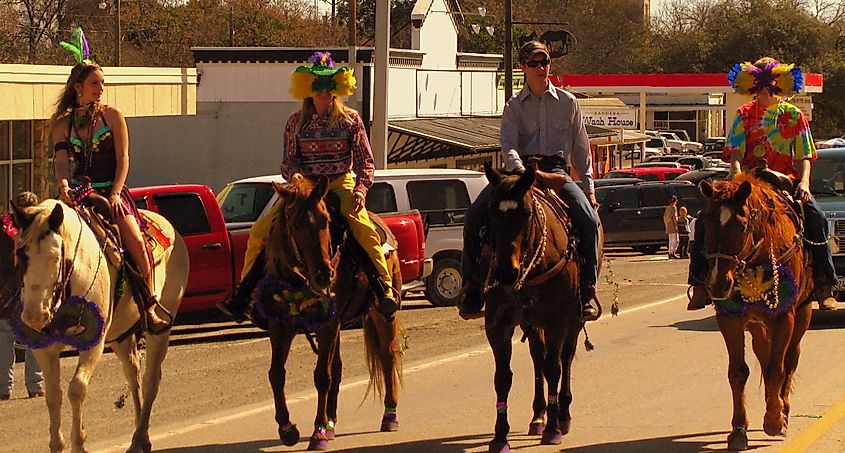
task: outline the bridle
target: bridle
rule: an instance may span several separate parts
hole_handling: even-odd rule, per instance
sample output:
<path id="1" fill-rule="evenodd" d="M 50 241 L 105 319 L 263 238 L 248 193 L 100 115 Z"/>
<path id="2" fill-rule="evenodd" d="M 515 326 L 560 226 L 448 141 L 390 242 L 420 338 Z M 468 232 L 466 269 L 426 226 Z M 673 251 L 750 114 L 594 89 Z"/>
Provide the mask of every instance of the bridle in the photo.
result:
<path id="1" fill-rule="evenodd" d="M 74 209 L 79 221 L 79 231 L 71 260 L 67 258 L 65 240 L 62 241 L 59 269 L 59 275 L 53 286 L 52 295 L 49 310 L 51 316 L 57 312 L 62 303 L 70 294 L 70 279 L 72 278 L 74 270 L 74 264 L 80 248 L 83 229 L 87 226 L 78 210 Z M 99 249 L 97 265 L 95 272 L 88 287 L 81 296 L 84 300 L 93 288 L 99 274 L 104 254 L 104 249 Z M 16 254 L 23 248 L 23 244 L 19 244 L 16 248 Z"/>

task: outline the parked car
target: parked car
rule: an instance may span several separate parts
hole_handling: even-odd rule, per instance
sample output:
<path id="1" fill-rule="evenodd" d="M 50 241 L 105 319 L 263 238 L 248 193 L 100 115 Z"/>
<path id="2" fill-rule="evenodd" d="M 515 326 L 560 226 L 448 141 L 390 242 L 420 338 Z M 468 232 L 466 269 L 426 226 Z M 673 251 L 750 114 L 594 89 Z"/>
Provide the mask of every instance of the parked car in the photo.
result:
<path id="1" fill-rule="evenodd" d="M 691 169 L 700 169 L 710 165 L 710 159 L 700 156 L 685 154 L 668 154 L 670 155 L 657 156 L 648 158 L 645 162 L 675 162 L 679 164 L 687 166 Z"/>
<path id="2" fill-rule="evenodd" d="M 681 139 L 675 132 L 665 131 L 656 131 L 658 135 L 666 138 L 669 147 L 680 152 L 699 152 L 703 147 L 702 143 Z"/>
<path id="3" fill-rule="evenodd" d="M 225 298 L 239 281 L 245 253 L 249 227 L 276 193 L 268 183 L 264 186 L 251 181 L 244 186 L 232 187 L 226 192 L 230 197 L 220 198 L 227 203 L 222 206 L 208 186 L 187 184 L 131 188 L 130 192 L 138 207 L 159 213 L 169 220 L 184 239 L 190 258 L 190 268 L 186 290 L 180 309 L 181 313 L 215 310 L 215 304 Z M 431 264 L 424 263 L 425 246 L 424 227 L 422 218 L 417 210 L 381 216 L 397 240 L 401 270 L 404 280 L 422 280 L 431 270 Z"/>
<path id="4" fill-rule="evenodd" d="M 598 187 L 616 185 L 624 185 L 645 182 L 646 180 L 638 178 L 599 178 L 593 180 L 594 184 L 594 187 Z M 581 186 L 580 181 L 578 181 L 579 186 Z"/>
<path id="5" fill-rule="evenodd" d="M 676 195 L 679 200 L 678 206 L 686 206 L 691 215 L 697 213 L 703 206 L 703 197 L 695 184 L 687 181 L 674 181 L 670 182 L 647 182 L 628 185 L 596 187 L 596 197 L 599 204 L 599 214 L 604 232 L 605 247 L 626 246 L 645 254 L 656 254 L 668 241 L 663 222 L 663 213 L 672 195 Z"/>
<path id="6" fill-rule="evenodd" d="M 703 180 L 707 180 L 710 182 L 714 182 L 718 180 L 727 178 L 729 175 L 729 169 L 725 168 L 715 168 L 710 167 L 698 170 L 693 170 L 678 176 L 674 181 L 688 181 L 697 184 Z"/>
<path id="7" fill-rule="evenodd" d="M 613 170 L 602 176 L 602 179 L 621 178 L 637 178 L 649 181 L 662 181 L 671 180 L 688 171 L 686 168 L 668 167 L 635 167 L 629 168 Z"/>
<path id="8" fill-rule="evenodd" d="M 687 170 L 691 169 L 676 162 L 670 161 L 650 161 L 648 162 L 644 162 L 635 164 L 632 168 L 640 168 L 661 167 L 682 168 L 686 168 Z"/>
<path id="9" fill-rule="evenodd" d="M 422 279 L 402 286 L 405 291 L 424 289 L 428 300 L 435 305 L 442 306 L 455 305 L 462 285 L 460 270 L 461 255 L 463 247 L 463 222 L 466 209 L 487 184 L 485 174 L 476 171 L 448 169 L 389 169 L 375 171 L 375 181 L 367 196 L 367 208 L 383 217 L 391 213 L 418 210 L 422 216 L 427 229 L 426 240 L 424 247 L 426 261 L 433 268 Z M 265 195 L 247 196 L 247 199 L 256 199 L 255 207 L 247 205 L 252 212 L 245 221 L 233 212 L 230 228 L 246 228 L 275 202 L 275 192 L 270 192 L 269 197 Z M 235 195 L 231 193 L 235 187 L 264 185 L 263 192 L 271 191 L 270 181 L 281 180 L 281 176 L 265 176 L 236 181 L 228 185 L 219 196 L 225 213 L 228 204 L 226 200 Z"/>
<path id="10" fill-rule="evenodd" d="M 718 153 L 717 157 L 721 157 L 721 154 L 725 146 L 726 141 L 726 137 L 711 137 L 706 139 L 705 139 L 702 150 L 705 156 L 709 156 L 713 154 Z"/>
<path id="11" fill-rule="evenodd" d="M 811 176 L 811 191 L 828 220 L 830 232 L 834 239 L 831 243 L 833 254 L 834 265 L 840 284 L 840 288 L 845 288 L 845 252 L 840 245 L 845 241 L 845 147 L 839 148 L 818 149 L 818 159 L 813 162 Z M 840 291 L 840 300 L 845 295 L 845 291 Z"/>

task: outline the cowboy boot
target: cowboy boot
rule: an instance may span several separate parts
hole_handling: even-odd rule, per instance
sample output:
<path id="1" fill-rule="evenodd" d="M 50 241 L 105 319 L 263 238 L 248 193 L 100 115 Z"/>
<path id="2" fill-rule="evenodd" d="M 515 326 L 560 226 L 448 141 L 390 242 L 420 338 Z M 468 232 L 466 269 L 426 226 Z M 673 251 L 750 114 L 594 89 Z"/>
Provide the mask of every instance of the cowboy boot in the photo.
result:
<path id="1" fill-rule="evenodd" d="M 156 306 L 159 306 L 158 302 L 153 294 L 153 287 L 152 274 L 146 279 L 147 291 L 148 297 L 145 297 L 145 309 L 147 321 L 147 329 L 153 334 L 162 332 L 170 327 L 171 323 L 159 317 L 156 311 Z"/>
<path id="2" fill-rule="evenodd" d="M 257 257 L 250 269 L 228 298 L 216 304 L 217 308 L 231 319 L 237 323 L 244 323 L 248 318 L 248 312 L 250 307 L 252 294 L 259 282 L 264 277 L 265 271 L 265 255 L 263 249 Z"/>
<path id="3" fill-rule="evenodd" d="M 702 309 L 713 302 L 710 299 L 707 294 L 706 288 L 702 285 L 692 285 L 693 293 L 689 301 L 687 308 L 690 311 Z"/>
<path id="4" fill-rule="evenodd" d="M 826 311 L 830 310 L 831 311 L 837 309 L 837 302 L 833 285 L 827 284 L 822 284 L 816 288 L 814 292 L 819 304 L 819 309 Z"/>
<path id="5" fill-rule="evenodd" d="M 597 300 L 595 284 L 585 284 L 581 299 L 581 317 L 583 321 L 588 322 L 597 320 L 599 317 L 598 309 L 593 305 L 593 301 Z"/>

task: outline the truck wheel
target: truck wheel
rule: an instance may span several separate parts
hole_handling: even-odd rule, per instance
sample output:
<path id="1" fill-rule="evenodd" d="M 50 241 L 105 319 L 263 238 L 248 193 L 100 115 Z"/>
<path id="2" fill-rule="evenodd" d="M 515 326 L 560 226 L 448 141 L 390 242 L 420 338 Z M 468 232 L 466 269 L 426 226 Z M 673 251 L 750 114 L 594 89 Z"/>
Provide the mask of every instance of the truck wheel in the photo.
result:
<path id="1" fill-rule="evenodd" d="M 427 298 L 433 305 L 442 307 L 449 306 L 455 306 L 458 300 L 458 296 L 462 287 L 462 280 L 460 270 L 460 261 L 453 258 L 441 258 L 435 262 L 432 274 L 426 279 L 426 292 Z"/>
<path id="2" fill-rule="evenodd" d="M 634 247 L 634 250 L 644 254 L 647 255 L 652 255 L 658 253 L 661 247 L 660 245 L 646 245 L 642 246 L 638 246 Z"/>

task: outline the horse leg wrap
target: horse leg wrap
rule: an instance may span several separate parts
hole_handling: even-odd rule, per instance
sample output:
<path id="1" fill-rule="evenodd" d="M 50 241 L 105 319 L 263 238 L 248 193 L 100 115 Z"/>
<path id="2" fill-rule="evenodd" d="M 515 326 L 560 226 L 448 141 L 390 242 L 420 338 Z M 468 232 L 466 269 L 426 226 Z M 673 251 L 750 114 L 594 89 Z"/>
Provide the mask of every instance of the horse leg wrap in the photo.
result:
<path id="1" fill-rule="evenodd" d="M 499 414 L 507 414 L 507 402 L 497 402 L 496 405 L 496 412 Z"/>

